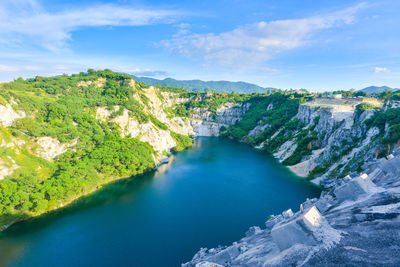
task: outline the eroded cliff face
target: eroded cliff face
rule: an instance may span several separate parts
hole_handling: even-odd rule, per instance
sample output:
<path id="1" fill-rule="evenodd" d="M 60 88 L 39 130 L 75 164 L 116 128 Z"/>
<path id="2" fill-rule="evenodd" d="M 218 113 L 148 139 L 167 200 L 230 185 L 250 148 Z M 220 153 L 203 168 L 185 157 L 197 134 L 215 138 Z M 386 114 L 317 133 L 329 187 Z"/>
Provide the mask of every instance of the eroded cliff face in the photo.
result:
<path id="1" fill-rule="evenodd" d="M 151 86 L 148 88 L 143 89 L 145 96 L 149 99 L 148 110 L 153 116 L 168 126 L 168 130 L 163 130 L 156 126 L 153 122 L 141 123 L 135 118 L 129 115 L 128 111 L 124 110 L 123 114 L 114 118 L 110 118 L 111 114 L 119 110 L 120 106 L 115 106 L 112 110 L 108 110 L 107 107 L 99 107 L 96 111 L 96 118 L 106 121 L 111 121 L 116 123 L 121 127 L 123 136 L 138 137 L 142 142 L 147 142 L 158 152 L 158 160 L 163 159 L 163 151 L 168 153 L 177 144 L 172 137 L 170 131 L 185 135 L 196 136 L 219 136 L 221 126 L 229 126 L 239 121 L 251 105 L 247 104 L 238 104 L 228 103 L 220 107 L 215 114 L 204 108 L 195 108 L 191 110 L 191 118 L 181 117 L 173 117 L 165 111 L 170 108 L 177 104 L 188 101 L 188 99 L 179 98 L 177 94 L 166 92 L 161 92 L 156 88 Z M 139 96 L 135 98 L 142 102 Z"/>
<path id="2" fill-rule="evenodd" d="M 364 122 L 374 114 L 375 110 L 366 110 L 361 113 L 355 112 L 355 106 L 334 105 L 326 106 L 318 106 L 308 103 L 299 106 L 297 115 L 291 119 L 299 121 L 298 128 L 290 132 L 283 128 L 279 129 L 271 138 L 263 141 L 259 147 L 268 146 L 274 139 L 283 138 L 284 142 L 273 151 L 274 156 L 282 162 L 294 155 L 303 138 L 311 138 L 306 148 L 309 152 L 302 156 L 298 163 L 288 166 L 293 172 L 300 176 L 308 177 L 317 166 L 320 171 L 313 175 L 315 183 L 329 186 L 330 178 L 335 178 L 350 171 L 354 171 L 360 168 L 364 162 L 372 159 L 378 146 L 372 141 L 379 132 L 378 128 L 368 129 Z M 254 138 L 261 134 L 261 132 L 270 126 L 268 124 L 256 126 L 248 135 Z"/>
<path id="3" fill-rule="evenodd" d="M 191 109 L 191 125 L 194 131 L 196 136 L 219 136 L 221 126 L 227 127 L 234 124 L 242 119 L 243 115 L 248 111 L 250 107 L 250 103 L 227 103 L 216 110 L 215 114 L 214 114 L 205 108 L 195 108 Z"/>

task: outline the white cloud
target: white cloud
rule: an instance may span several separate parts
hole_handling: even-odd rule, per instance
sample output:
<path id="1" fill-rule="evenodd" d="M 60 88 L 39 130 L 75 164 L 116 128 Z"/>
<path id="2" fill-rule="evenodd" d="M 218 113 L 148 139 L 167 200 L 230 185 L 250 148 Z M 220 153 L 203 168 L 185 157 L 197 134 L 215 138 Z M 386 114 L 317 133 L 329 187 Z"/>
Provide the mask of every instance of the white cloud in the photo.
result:
<path id="1" fill-rule="evenodd" d="M 40 66 L 32 65 L 28 65 L 23 67 L 25 70 L 34 71 L 38 71 L 44 69 Z"/>
<path id="2" fill-rule="evenodd" d="M 110 4 L 101 4 L 85 7 L 78 7 L 57 12 L 48 12 L 41 6 L 37 0 L 2 0 L 0 4 L 0 33 L 1 31 L 0 43 L 20 46 L 27 40 L 50 50 L 55 51 L 65 47 L 66 43 L 71 37 L 71 33 L 75 30 L 81 27 L 112 26 L 134 26 L 147 25 L 157 23 L 168 23 L 173 22 L 176 17 L 183 14 L 179 11 L 136 8 L 129 6 L 122 6 Z"/>
<path id="3" fill-rule="evenodd" d="M 168 76 L 168 72 L 160 70 L 153 70 L 145 69 L 147 70 L 131 72 L 133 75 L 139 76 L 152 77 L 164 77 Z"/>
<path id="4" fill-rule="evenodd" d="M 204 34 L 190 34 L 183 36 L 178 36 L 169 40 L 162 41 L 158 44 L 176 54 L 181 54 L 193 57 L 199 56 L 206 61 L 216 62 L 222 65 L 250 65 L 265 62 L 278 53 L 307 45 L 311 42 L 311 38 L 317 31 L 331 28 L 353 23 L 355 19 L 355 13 L 366 4 L 362 4 L 343 10 L 323 15 L 300 19 L 280 20 L 268 22 L 263 21 L 256 23 L 242 26 L 230 31 L 217 34 L 212 33 Z"/>
<path id="5" fill-rule="evenodd" d="M 385 67 L 375 67 L 374 71 L 375 73 L 379 73 L 384 72 L 384 73 L 391 72 Z"/>
<path id="6" fill-rule="evenodd" d="M 164 77 L 169 75 L 169 73 L 165 71 L 161 70 L 155 70 L 147 68 L 146 69 L 136 68 L 126 68 L 114 66 L 116 67 L 111 68 L 116 71 L 132 74 L 136 76 L 156 77 Z"/>
<path id="7" fill-rule="evenodd" d="M 34 65 L 22 65 L 24 66 L 7 65 L 1 64 L 0 67 L 0 71 L 5 72 L 15 72 L 23 70 L 32 71 L 38 71 L 44 69 L 40 66 Z"/>
<path id="8" fill-rule="evenodd" d="M 0 65 L 0 72 L 14 72 L 18 70 L 18 68 L 13 66 L 5 65 Z"/>

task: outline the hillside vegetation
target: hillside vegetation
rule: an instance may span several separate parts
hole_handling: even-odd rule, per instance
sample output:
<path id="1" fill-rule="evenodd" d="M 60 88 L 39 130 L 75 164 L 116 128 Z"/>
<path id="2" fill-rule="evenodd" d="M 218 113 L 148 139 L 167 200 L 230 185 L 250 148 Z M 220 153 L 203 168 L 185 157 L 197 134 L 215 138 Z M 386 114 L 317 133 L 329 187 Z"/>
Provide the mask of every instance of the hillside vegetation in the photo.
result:
<path id="1" fill-rule="evenodd" d="M 0 127 L 0 162 L 3 168 L 11 170 L 10 174 L 0 181 L 0 225 L 5 225 L 16 220 L 43 213 L 61 206 L 95 189 L 100 185 L 117 178 L 133 176 L 154 169 L 158 155 L 150 144 L 122 133 L 121 126 L 111 120 L 127 112 L 131 118 L 141 124 L 149 124 L 157 130 L 170 132 L 168 126 L 157 119 L 151 112 L 150 101 L 144 93 L 145 86 L 132 80 L 130 76 L 109 71 L 90 71 L 70 76 L 44 77 L 37 77 L 25 80 L 21 79 L 1 85 L 0 94 L 0 104 L 23 115 L 7 127 Z M 176 144 L 174 151 L 178 151 L 191 146 L 192 140 L 188 136 L 171 131 L 170 133 Z M 96 110 L 100 107 L 107 107 L 111 114 L 109 120 L 96 119 Z M 40 142 L 47 143 L 47 148 L 60 147 L 60 152 L 52 156 L 45 154 L 51 152 L 39 146 Z"/>

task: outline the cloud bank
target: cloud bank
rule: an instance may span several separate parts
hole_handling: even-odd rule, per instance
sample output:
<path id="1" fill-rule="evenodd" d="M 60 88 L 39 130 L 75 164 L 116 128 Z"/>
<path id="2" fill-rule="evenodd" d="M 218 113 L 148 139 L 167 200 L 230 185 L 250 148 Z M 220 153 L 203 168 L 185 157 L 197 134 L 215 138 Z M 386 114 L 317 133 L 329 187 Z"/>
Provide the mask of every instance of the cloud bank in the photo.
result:
<path id="1" fill-rule="evenodd" d="M 216 62 L 224 66 L 236 65 L 235 67 L 265 62 L 277 54 L 284 51 L 290 50 L 304 46 L 310 43 L 314 34 L 321 30 L 337 27 L 353 23 L 355 19 L 355 13 L 366 5 L 362 3 L 356 6 L 328 14 L 300 19 L 279 20 L 268 22 L 263 21 L 242 26 L 230 31 L 217 34 L 212 33 L 204 34 L 190 34 L 183 36 L 178 36 L 169 40 L 163 40 L 158 44 L 174 54 L 180 54 L 192 57 L 199 57 L 208 62 Z"/>
<path id="2" fill-rule="evenodd" d="M 49 50 L 54 51 L 58 51 L 66 46 L 67 41 L 71 39 L 71 33 L 78 28 L 87 27 L 110 26 L 135 26 L 148 25 L 158 23 L 170 23 L 183 14 L 179 11 L 150 9 L 140 9 L 129 6 L 124 6 L 109 4 L 97 4 L 93 6 L 83 7 L 77 7 L 72 9 L 55 12 L 49 12 L 44 9 L 37 0 L 2 0 L 0 3 L 0 44 L 20 46 L 27 41 Z"/>

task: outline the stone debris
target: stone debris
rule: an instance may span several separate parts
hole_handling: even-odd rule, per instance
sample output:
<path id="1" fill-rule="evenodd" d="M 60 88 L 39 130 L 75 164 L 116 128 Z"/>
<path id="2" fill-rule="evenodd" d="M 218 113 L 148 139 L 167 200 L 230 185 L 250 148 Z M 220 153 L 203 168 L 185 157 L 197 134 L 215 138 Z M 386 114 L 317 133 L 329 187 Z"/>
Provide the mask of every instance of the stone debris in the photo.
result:
<path id="1" fill-rule="evenodd" d="M 246 231 L 246 236 L 251 236 L 256 235 L 262 232 L 263 231 L 259 228 L 261 227 L 256 226 L 252 226 L 252 228 L 251 226 L 247 232 Z"/>
<path id="2" fill-rule="evenodd" d="M 196 264 L 196 267 L 225 267 L 222 265 L 210 262 L 203 261 L 205 262 L 198 262 L 200 263 Z"/>
<path id="3" fill-rule="evenodd" d="M 287 210 L 283 212 L 282 213 L 283 217 L 286 219 L 292 217 L 294 215 L 292 210 L 290 209 Z"/>

